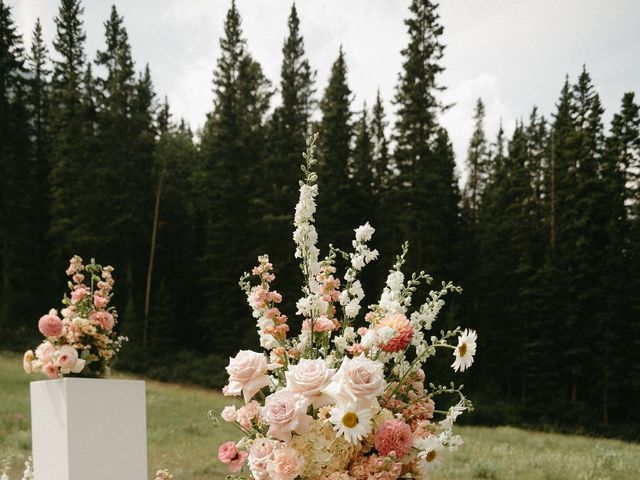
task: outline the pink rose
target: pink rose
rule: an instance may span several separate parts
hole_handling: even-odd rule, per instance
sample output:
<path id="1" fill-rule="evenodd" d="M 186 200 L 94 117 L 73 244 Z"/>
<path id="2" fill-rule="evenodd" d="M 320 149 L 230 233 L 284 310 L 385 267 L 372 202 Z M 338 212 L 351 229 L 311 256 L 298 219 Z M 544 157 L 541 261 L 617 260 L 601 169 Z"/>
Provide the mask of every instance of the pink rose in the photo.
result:
<path id="1" fill-rule="evenodd" d="M 61 335 L 63 331 L 63 327 L 62 320 L 55 314 L 55 310 L 51 310 L 48 314 L 42 316 L 39 321 L 38 324 L 39 331 L 46 337 L 57 337 Z"/>
<path id="2" fill-rule="evenodd" d="M 58 372 L 57 368 L 51 360 L 50 362 L 46 363 L 42 368 L 43 373 L 50 379 L 54 379 L 58 378 Z"/>
<path id="3" fill-rule="evenodd" d="M 227 464 L 231 472 L 236 472 L 240 471 L 244 462 L 248 455 L 248 452 L 244 451 L 239 451 L 236 446 L 235 442 L 230 441 L 223 444 L 219 447 L 218 458 L 221 462 Z"/>
<path id="4" fill-rule="evenodd" d="M 112 314 L 106 311 L 98 311 L 100 312 L 95 312 L 91 314 L 90 319 L 95 322 L 99 323 L 102 328 L 109 331 L 114 327 L 115 322 L 114 318 Z"/>
<path id="5" fill-rule="evenodd" d="M 296 395 L 286 389 L 282 389 L 268 396 L 265 400 L 265 406 L 263 407 L 262 416 L 270 426 L 268 435 L 283 441 L 290 441 L 292 432 L 302 433 L 307 430 L 311 419 L 306 413 L 307 408 L 307 404 L 298 400 Z"/>
<path id="6" fill-rule="evenodd" d="M 327 386 L 328 386 L 336 370 L 328 368 L 326 361 L 323 359 L 301 359 L 297 365 L 290 365 L 285 374 L 287 382 L 287 389 L 294 393 L 300 394 L 306 397 L 318 408 L 329 403 L 328 397 L 321 392 Z"/>
<path id="7" fill-rule="evenodd" d="M 37 359 L 44 363 L 52 362 L 55 352 L 55 348 L 50 342 L 46 341 L 37 347 L 35 354 Z"/>
<path id="8" fill-rule="evenodd" d="M 392 419 L 385 422 L 377 429 L 375 436 L 375 447 L 382 456 L 387 456 L 394 452 L 397 458 L 402 458 L 410 451 L 413 439 L 411 428 L 408 424 L 401 420 L 397 419 Z"/>
<path id="9" fill-rule="evenodd" d="M 233 404 L 232 406 L 227 406 L 223 409 L 221 413 L 221 417 L 226 421 L 228 422 L 232 422 L 236 421 L 236 408 Z"/>
<path id="10" fill-rule="evenodd" d="M 72 291 L 71 294 L 71 302 L 75 304 L 76 303 L 80 302 L 86 295 L 87 294 L 87 290 L 84 286 L 80 286 Z"/>
<path id="11" fill-rule="evenodd" d="M 294 480 L 299 474 L 302 468 L 303 462 L 302 456 L 294 449 L 289 447 L 283 447 L 275 450 L 272 459 L 268 461 L 267 470 L 271 480 Z"/>
<path id="12" fill-rule="evenodd" d="M 266 374 L 268 367 L 266 358 L 263 354 L 247 350 L 240 350 L 235 358 L 230 358 L 229 366 L 225 368 L 229 375 L 229 383 L 223 391 L 226 396 L 237 396 L 242 392 L 244 397 L 245 403 L 248 403 L 255 394 L 262 388 L 270 384 L 270 380 Z"/>
<path id="13" fill-rule="evenodd" d="M 80 373 L 85 365 L 85 360 L 78 358 L 78 353 L 76 349 L 68 345 L 62 345 L 57 354 L 57 363 L 60 368 L 60 372 L 63 374 L 76 373 Z"/>
<path id="14" fill-rule="evenodd" d="M 260 405 L 257 401 L 252 401 L 237 410 L 236 415 L 236 420 L 240 425 L 246 429 L 249 429 L 253 420 L 259 417 L 259 409 Z"/>
<path id="15" fill-rule="evenodd" d="M 255 440 L 250 449 L 249 452 L 248 462 L 251 473 L 255 480 L 271 480 L 267 471 L 268 462 L 272 457 L 273 452 L 276 447 L 276 442 L 268 438 L 260 437 Z"/>
<path id="16" fill-rule="evenodd" d="M 101 309 L 105 307 L 109 302 L 109 299 L 101 294 L 101 293 L 102 292 L 96 291 L 93 298 L 94 304 L 96 308 Z"/>
<path id="17" fill-rule="evenodd" d="M 323 390 L 337 401 L 342 400 L 356 402 L 372 403 L 377 402 L 377 397 L 382 394 L 386 386 L 386 382 L 384 378 L 383 364 L 369 359 L 363 355 L 352 358 L 345 357 L 340 367 L 334 377 L 330 385 Z"/>

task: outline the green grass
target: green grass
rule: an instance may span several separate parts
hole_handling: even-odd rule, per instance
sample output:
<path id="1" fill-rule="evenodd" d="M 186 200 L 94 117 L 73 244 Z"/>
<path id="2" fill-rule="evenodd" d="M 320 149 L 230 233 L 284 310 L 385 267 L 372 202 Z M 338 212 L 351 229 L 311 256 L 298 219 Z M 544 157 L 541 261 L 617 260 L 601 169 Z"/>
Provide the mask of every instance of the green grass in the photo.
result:
<path id="1" fill-rule="evenodd" d="M 605 439 L 534 432 L 508 427 L 493 428 L 461 427 L 457 431 L 464 436 L 466 442 L 459 452 L 447 458 L 442 467 L 430 480 L 459 480 L 463 479 L 526 480 L 634 480 L 640 477 L 640 445 Z M 215 480 L 224 478 L 226 471 L 216 460 L 218 445 L 224 441 L 236 438 L 236 431 L 227 425 L 212 428 L 207 419 L 207 412 L 212 409 L 219 411 L 229 400 L 212 390 L 147 381 L 147 393 L 149 468 L 150 477 L 157 468 L 167 468 L 174 472 L 174 480 Z M 22 371 L 19 356 L 0 353 L 0 461 L 9 454 L 14 458 L 10 479 L 20 478 L 22 465 L 30 451 L 29 414 L 29 382 L 37 376 L 27 376 Z"/>

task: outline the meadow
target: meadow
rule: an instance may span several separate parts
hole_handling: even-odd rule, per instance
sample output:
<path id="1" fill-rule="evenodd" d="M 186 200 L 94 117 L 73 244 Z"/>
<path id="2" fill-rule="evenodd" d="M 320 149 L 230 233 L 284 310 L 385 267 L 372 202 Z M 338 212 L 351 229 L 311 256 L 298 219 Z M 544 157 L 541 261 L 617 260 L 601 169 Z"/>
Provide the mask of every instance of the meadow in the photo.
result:
<path id="1" fill-rule="evenodd" d="M 509 427 L 460 427 L 457 431 L 465 437 L 466 443 L 457 454 L 451 455 L 430 480 L 458 480 L 462 479 L 529 480 L 636 480 L 640 474 L 640 445 L 615 440 L 535 432 Z M 228 401 L 220 393 L 202 388 L 147 381 L 148 460 L 150 478 L 157 468 L 167 468 L 174 473 L 174 480 L 200 480 L 223 479 L 227 469 L 216 460 L 217 446 L 226 440 L 235 438 L 236 431 L 228 425 L 212 426 L 207 417 L 208 410 L 219 411 Z M 22 370 L 20 358 L 14 354 L 0 353 L 0 460 L 11 457 L 10 480 L 21 478 L 22 464 L 30 454 L 29 407 L 29 383 L 36 376 L 26 376 Z"/>

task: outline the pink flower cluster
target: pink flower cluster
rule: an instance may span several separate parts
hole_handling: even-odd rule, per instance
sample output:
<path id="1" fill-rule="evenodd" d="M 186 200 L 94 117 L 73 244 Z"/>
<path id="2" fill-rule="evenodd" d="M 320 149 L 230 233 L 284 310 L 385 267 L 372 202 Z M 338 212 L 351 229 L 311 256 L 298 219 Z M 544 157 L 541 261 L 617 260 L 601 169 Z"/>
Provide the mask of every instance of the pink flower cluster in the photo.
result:
<path id="1" fill-rule="evenodd" d="M 65 273 L 71 278 L 69 296 L 63 298 L 63 307 L 59 312 L 53 309 L 39 319 L 38 328 L 46 340 L 34 351 L 28 350 L 23 357 L 23 367 L 27 373 L 40 372 L 51 378 L 68 375 L 99 377 L 108 374 L 108 364 L 126 338 L 117 336 L 113 330 L 117 320 L 117 314 L 114 308 L 108 306 L 111 299 L 114 282 L 112 274 L 113 268 L 109 266 L 102 267 L 92 260 L 90 264 L 85 266 L 80 256 L 73 256 Z M 89 285 L 84 284 L 86 276 L 91 280 Z"/>
<path id="2" fill-rule="evenodd" d="M 254 317 L 258 319 L 258 323 L 262 346 L 271 349 L 276 347 L 282 343 L 286 339 L 289 328 L 287 321 L 287 316 L 282 314 L 281 312 L 275 305 L 282 302 L 282 296 L 276 291 L 271 289 L 270 284 L 275 280 L 275 276 L 272 272 L 273 266 L 269 261 L 268 256 L 264 255 L 259 257 L 259 264 L 252 269 L 252 274 L 260 279 L 260 284 L 253 287 L 247 292 L 247 299 L 254 313 Z"/>

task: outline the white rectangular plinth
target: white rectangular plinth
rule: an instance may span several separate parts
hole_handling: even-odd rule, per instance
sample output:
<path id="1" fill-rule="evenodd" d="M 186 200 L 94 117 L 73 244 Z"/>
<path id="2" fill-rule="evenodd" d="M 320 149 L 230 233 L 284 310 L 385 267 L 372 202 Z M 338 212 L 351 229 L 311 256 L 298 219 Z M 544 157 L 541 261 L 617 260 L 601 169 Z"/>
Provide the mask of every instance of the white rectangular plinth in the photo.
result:
<path id="1" fill-rule="evenodd" d="M 147 480 L 147 466 L 145 385 L 142 381 L 71 378 L 31 382 L 32 445 L 35 480 Z"/>

